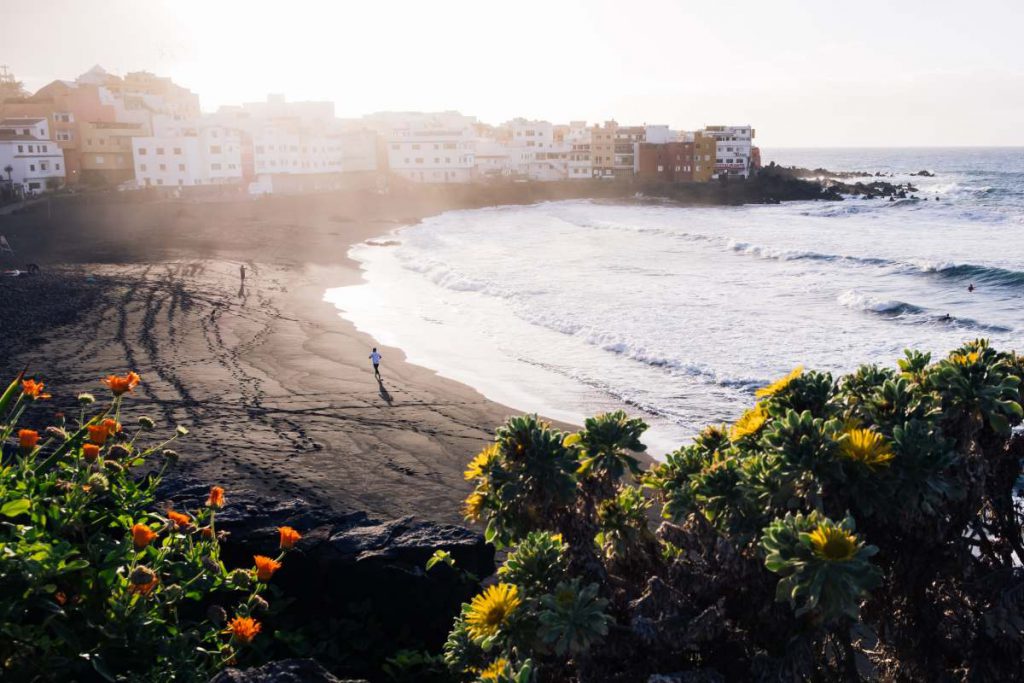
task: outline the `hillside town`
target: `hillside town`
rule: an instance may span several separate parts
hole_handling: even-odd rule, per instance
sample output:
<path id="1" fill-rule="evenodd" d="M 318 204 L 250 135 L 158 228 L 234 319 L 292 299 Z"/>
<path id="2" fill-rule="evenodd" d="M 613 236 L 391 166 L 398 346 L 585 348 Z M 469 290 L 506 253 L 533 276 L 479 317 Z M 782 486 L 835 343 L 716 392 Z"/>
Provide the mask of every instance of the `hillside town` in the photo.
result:
<path id="1" fill-rule="evenodd" d="M 143 71 L 116 76 L 96 65 L 73 80 L 56 80 L 30 94 L 4 66 L 0 69 L 0 196 L 10 199 L 63 189 L 116 188 L 121 190 L 152 189 L 169 192 L 236 191 L 255 195 L 322 191 L 362 184 L 381 185 L 392 181 L 431 184 L 638 178 L 677 183 L 705 182 L 726 177 L 746 177 L 761 164 L 752 126 L 709 125 L 694 131 L 676 130 L 667 125 L 624 125 L 612 120 L 597 125 L 578 120 L 563 124 L 519 118 L 494 126 L 457 112 L 380 112 L 353 119 L 337 118 L 332 102 L 289 102 L 282 94 L 204 114 L 197 94 L 169 79 Z"/>

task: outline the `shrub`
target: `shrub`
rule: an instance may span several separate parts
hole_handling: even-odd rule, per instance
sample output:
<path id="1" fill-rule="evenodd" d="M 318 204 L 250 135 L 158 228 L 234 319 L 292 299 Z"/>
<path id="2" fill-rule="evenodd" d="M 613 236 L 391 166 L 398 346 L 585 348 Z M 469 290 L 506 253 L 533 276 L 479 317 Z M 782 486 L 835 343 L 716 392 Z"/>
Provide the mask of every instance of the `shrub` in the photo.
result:
<path id="1" fill-rule="evenodd" d="M 672 673 L 686 680 L 755 679 L 1024 680 L 1024 510 L 1015 494 L 1024 457 L 1024 436 L 1014 429 L 1022 422 L 1024 359 L 977 339 L 934 363 L 929 355 L 909 350 L 895 369 L 866 366 L 840 378 L 799 368 L 756 393 L 756 403 L 733 424 L 711 427 L 643 473 L 634 458 L 646 425 L 619 412 L 588 419 L 580 433 L 566 435 L 529 416 L 510 419 L 466 473 L 476 486 L 467 503 L 468 517 L 487 524 L 489 539 L 511 549 L 498 577 L 519 601 L 486 639 L 474 634 L 473 615 L 496 594 L 487 592 L 464 609 L 449 638 L 445 660 L 458 677 L 480 679 L 484 671 L 529 662 L 533 680 L 640 680 L 657 673 Z M 647 509 L 657 500 L 664 521 L 657 528 Z M 631 473 L 643 489 L 623 481 Z"/>
<path id="2" fill-rule="evenodd" d="M 141 380 L 136 373 L 105 378 L 112 401 L 89 417 L 96 399 L 90 394 L 80 395 L 81 415 L 72 425 L 59 415 L 42 433 L 18 426 L 27 409 L 47 397 L 40 382 L 18 377 L 0 397 L 0 603 L 0 678 L 15 680 L 84 680 L 100 676 L 108 680 L 204 680 L 227 663 L 258 658 L 262 628 L 259 612 L 268 606 L 262 595 L 284 556 L 300 536 L 288 527 L 280 529 L 280 554 L 275 558 L 255 556 L 255 567 L 228 570 L 221 561 L 216 515 L 226 501 L 224 489 L 213 485 L 204 506 L 193 510 L 154 510 L 155 491 L 165 471 L 179 459 L 169 445 L 188 431 L 180 426 L 168 439 L 144 445 L 145 435 L 156 426 L 151 418 L 140 416 L 135 427 L 122 426 L 122 403 Z"/>

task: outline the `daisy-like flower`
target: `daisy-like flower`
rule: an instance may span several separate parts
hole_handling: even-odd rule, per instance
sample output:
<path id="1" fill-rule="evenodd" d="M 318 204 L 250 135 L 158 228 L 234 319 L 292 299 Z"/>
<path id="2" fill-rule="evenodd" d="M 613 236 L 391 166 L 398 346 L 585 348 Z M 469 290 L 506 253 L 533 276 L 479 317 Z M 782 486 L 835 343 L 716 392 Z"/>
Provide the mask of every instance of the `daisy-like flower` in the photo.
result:
<path id="1" fill-rule="evenodd" d="M 241 644 L 250 644 L 255 637 L 261 630 L 261 623 L 251 617 L 235 616 L 227 625 L 226 633 L 230 633 L 234 641 Z"/>
<path id="2" fill-rule="evenodd" d="M 873 470 L 882 467 L 888 467 L 891 461 L 895 456 L 890 446 L 883 436 L 869 429 L 856 428 L 848 430 L 844 433 L 846 438 L 842 440 L 840 451 L 845 457 L 860 463 Z"/>
<path id="3" fill-rule="evenodd" d="M 951 361 L 958 365 L 965 366 L 974 365 L 978 360 L 981 354 L 977 351 L 973 351 L 965 354 L 955 353 L 950 356 Z"/>
<path id="4" fill-rule="evenodd" d="M 287 526 L 283 526 L 278 528 L 280 539 L 279 547 L 283 550 L 292 549 L 302 536 L 298 531 L 291 527 Z"/>
<path id="5" fill-rule="evenodd" d="M 158 577 L 152 570 L 144 566 L 138 566 L 132 573 L 129 578 L 129 592 L 145 596 L 149 594 L 156 586 L 158 582 Z"/>
<path id="6" fill-rule="evenodd" d="M 473 598 L 466 616 L 467 632 L 474 641 L 479 641 L 496 635 L 507 623 L 510 616 L 522 603 L 517 587 L 513 584 L 501 583 L 489 587 L 482 593 Z"/>
<path id="7" fill-rule="evenodd" d="M 91 463 L 96 461 L 99 455 L 100 450 L 100 446 L 92 443 L 83 444 L 82 451 L 83 458 L 88 462 Z"/>
<path id="8" fill-rule="evenodd" d="M 763 398 L 773 396 L 779 393 L 786 388 L 789 384 L 803 373 L 803 366 L 801 365 L 793 369 L 790 373 L 767 386 L 757 390 L 755 394 L 758 398 Z"/>
<path id="9" fill-rule="evenodd" d="M 178 528 L 186 528 L 191 525 L 192 521 L 188 515 L 177 512 L 173 510 L 167 510 L 167 518 L 172 521 Z"/>
<path id="10" fill-rule="evenodd" d="M 486 447 L 471 460 L 464 474 L 465 480 L 470 481 L 483 476 L 485 468 L 494 460 L 498 453 L 498 443 L 493 443 Z"/>
<path id="11" fill-rule="evenodd" d="M 90 442 L 98 446 L 104 445 L 109 435 L 109 431 L 107 427 L 101 423 L 97 425 L 87 425 L 87 428 Z"/>
<path id="12" fill-rule="evenodd" d="M 34 400 L 51 398 L 50 394 L 43 393 L 44 384 L 33 379 L 27 379 L 22 381 L 22 394 Z"/>
<path id="13" fill-rule="evenodd" d="M 146 525 L 137 523 L 132 526 L 131 530 L 134 546 L 138 551 L 148 546 L 158 535 Z"/>
<path id="14" fill-rule="evenodd" d="M 269 581 L 277 570 L 282 566 L 281 563 L 269 557 L 260 555 L 256 555 L 254 558 L 256 575 L 258 580 L 265 583 Z"/>
<path id="15" fill-rule="evenodd" d="M 463 511 L 464 515 L 468 520 L 477 522 L 481 520 L 484 508 L 486 497 L 483 493 L 475 491 L 468 496 L 464 503 Z"/>
<path id="16" fill-rule="evenodd" d="M 729 435 L 730 440 L 734 442 L 742 438 L 756 434 L 762 428 L 766 421 L 768 416 L 760 404 L 758 404 L 744 413 L 736 422 L 730 430 Z"/>
<path id="17" fill-rule="evenodd" d="M 139 383 L 141 378 L 133 371 L 129 371 L 126 375 L 109 375 L 101 381 L 111 390 L 116 397 L 132 391 Z"/>
<path id="18" fill-rule="evenodd" d="M 813 553 L 820 558 L 832 562 L 842 562 L 852 559 L 856 554 L 858 548 L 857 537 L 841 527 L 823 524 L 819 524 L 816 529 L 809 534 Z"/>
<path id="19" fill-rule="evenodd" d="M 39 440 L 40 436 L 37 431 L 29 429 L 21 429 L 18 433 L 19 444 L 20 448 L 27 451 L 35 448 Z"/>
<path id="20" fill-rule="evenodd" d="M 479 676 L 481 681 L 498 681 L 501 675 L 504 674 L 508 665 L 508 660 L 504 658 L 499 658 L 491 663 L 488 667 L 481 671 Z"/>
<path id="21" fill-rule="evenodd" d="M 223 507 L 225 502 L 224 489 L 219 486 L 212 486 L 206 503 L 206 506 L 217 509 Z"/>

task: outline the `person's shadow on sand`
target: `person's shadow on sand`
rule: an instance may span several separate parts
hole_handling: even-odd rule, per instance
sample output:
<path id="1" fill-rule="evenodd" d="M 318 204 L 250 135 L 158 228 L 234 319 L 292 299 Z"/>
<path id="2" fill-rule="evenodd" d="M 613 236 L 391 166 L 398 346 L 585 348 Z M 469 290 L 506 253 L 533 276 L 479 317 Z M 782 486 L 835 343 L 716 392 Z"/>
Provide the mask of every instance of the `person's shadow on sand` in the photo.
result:
<path id="1" fill-rule="evenodd" d="M 379 387 L 379 394 L 390 406 L 394 402 L 392 397 L 384 385 L 382 379 L 378 377 L 377 379 Z"/>

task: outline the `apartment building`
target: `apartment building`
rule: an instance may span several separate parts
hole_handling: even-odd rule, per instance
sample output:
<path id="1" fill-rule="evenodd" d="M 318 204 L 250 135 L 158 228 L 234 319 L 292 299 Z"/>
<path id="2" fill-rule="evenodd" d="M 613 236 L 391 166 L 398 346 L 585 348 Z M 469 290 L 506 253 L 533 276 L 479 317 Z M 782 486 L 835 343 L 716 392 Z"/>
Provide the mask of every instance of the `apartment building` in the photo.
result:
<path id="1" fill-rule="evenodd" d="M 590 179 L 593 175 L 593 166 L 591 158 L 591 129 L 587 127 L 585 121 L 571 121 L 564 135 L 564 141 L 569 145 L 568 174 L 569 179 Z"/>
<path id="2" fill-rule="evenodd" d="M 132 138 L 135 179 L 140 187 L 177 188 L 216 185 L 238 184 L 242 182 L 241 137 L 239 132 L 222 126 L 185 123 L 170 124 L 163 122 L 158 124 L 158 135 Z"/>
<path id="3" fill-rule="evenodd" d="M 363 117 L 369 128 L 383 131 L 387 147 L 388 166 L 392 174 L 408 181 L 426 183 L 470 183 L 475 177 L 476 120 L 454 112 L 443 112 L 435 114 L 413 112 L 405 113 L 389 112 Z"/>
<path id="4" fill-rule="evenodd" d="M 97 122 L 81 122 L 78 130 L 80 137 L 78 146 L 81 182 L 89 185 L 114 186 L 134 178 L 133 138 L 147 136 L 149 130 L 141 123 L 113 122 L 95 121 Z"/>
<path id="5" fill-rule="evenodd" d="M 706 136 L 712 138 L 716 141 L 716 150 L 714 172 L 714 177 L 719 177 L 724 175 L 746 177 L 750 174 L 752 167 L 752 141 L 755 136 L 755 130 L 750 126 L 736 126 L 714 125 L 705 127 L 702 132 Z"/>
<path id="6" fill-rule="evenodd" d="M 66 167 L 62 150 L 50 137 L 50 128 L 48 120 L 42 117 L 8 118 L 0 120 L 0 178 L 23 193 L 35 193 L 59 188 L 65 181 Z"/>

